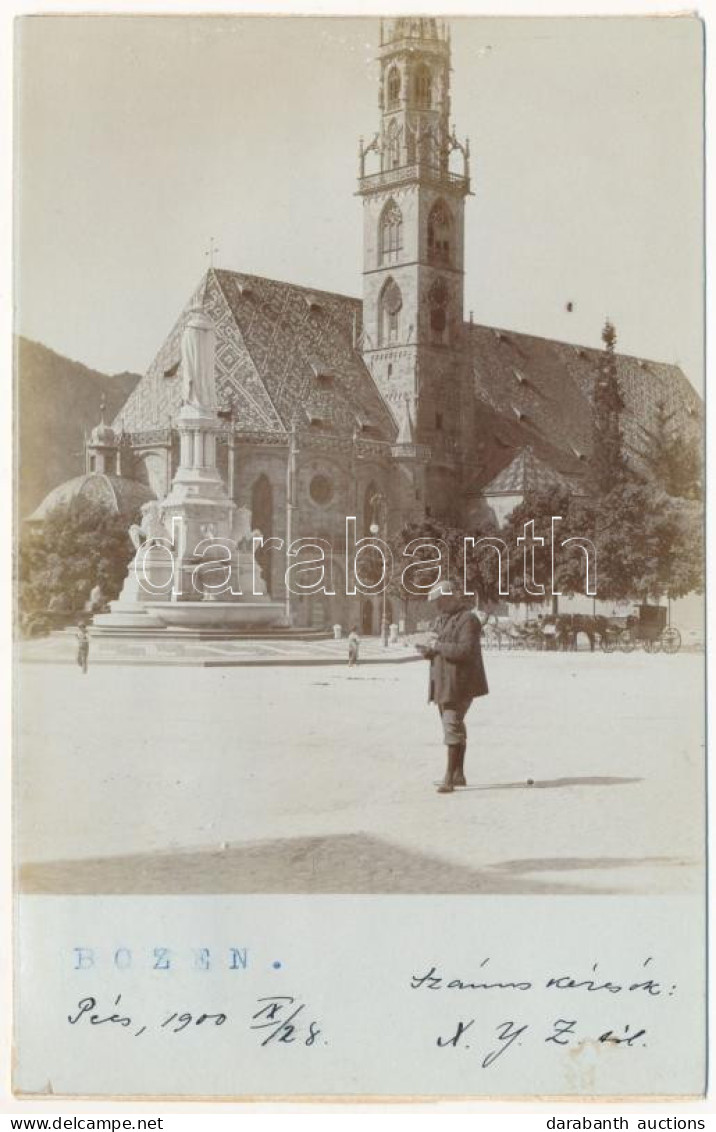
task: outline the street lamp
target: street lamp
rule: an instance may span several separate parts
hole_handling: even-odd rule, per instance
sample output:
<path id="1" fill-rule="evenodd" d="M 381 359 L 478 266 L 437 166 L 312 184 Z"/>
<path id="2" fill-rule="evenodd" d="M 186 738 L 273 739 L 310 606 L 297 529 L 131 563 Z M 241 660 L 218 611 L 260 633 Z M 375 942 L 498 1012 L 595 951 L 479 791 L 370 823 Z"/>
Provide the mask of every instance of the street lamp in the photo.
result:
<path id="1" fill-rule="evenodd" d="M 376 539 L 381 529 L 377 520 L 379 512 L 383 517 L 383 522 L 387 534 L 387 502 L 382 493 L 376 493 L 370 501 L 373 520 L 369 528 L 371 535 Z M 385 579 L 382 594 L 381 636 L 383 646 L 387 648 L 389 641 L 389 629 L 386 604 L 387 586 L 387 579 Z"/>

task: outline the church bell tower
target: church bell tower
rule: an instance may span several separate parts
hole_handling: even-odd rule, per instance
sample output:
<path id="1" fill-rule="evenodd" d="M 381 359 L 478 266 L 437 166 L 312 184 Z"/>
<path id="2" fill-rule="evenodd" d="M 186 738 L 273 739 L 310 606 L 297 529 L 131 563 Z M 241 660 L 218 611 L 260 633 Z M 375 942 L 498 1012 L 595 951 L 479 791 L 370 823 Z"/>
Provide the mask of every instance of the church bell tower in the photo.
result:
<path id="1" fill-rule="evenodd" d="M 381 126 L 369 144 L 360 141 L 358 194 L 363 198 L 364 220 L 363 357 L 382 393 L 399 421 L 409 410 L 415 444 L 431 446 L 431 465 L 454 461 L 460 433 L 459 356 L 463 324 L 464 202 L 470 191 L 468 143 L 460 143 L 450 125 L 450 41 L 448 29 L 433 18 L 398 17 L 381 22 L 379 105 Z"/>

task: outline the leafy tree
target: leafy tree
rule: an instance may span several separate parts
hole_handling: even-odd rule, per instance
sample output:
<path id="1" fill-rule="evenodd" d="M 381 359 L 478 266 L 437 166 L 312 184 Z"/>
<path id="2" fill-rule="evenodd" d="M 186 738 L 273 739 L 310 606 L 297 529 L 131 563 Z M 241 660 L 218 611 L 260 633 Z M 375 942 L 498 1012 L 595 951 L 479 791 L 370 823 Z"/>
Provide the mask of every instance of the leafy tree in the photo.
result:
<path id="1" fill-rule="evenodd" d="M 51 609 L 73 612 L 82 609 L 93 587 L 99 583 L 107 599 L 115 599 L 121 588 L 134 550 L 128 535 L 128 520 L 107 508 L 80 499 L 70 504 L 56 507 L 40 526 L 24 528 L 19 543 L 18 576 L 20 613 L 24 619 Z"/>
<path id="2" fill-rule="evenodd" d="M 598 597 L 610 600 L 637 598 L 643 600 L 658 599 L 664 595 L 675 598 L 702 591 L 704 575 L 704 537 L 702 509 L 698 501 L 674 498 L 658 485 L 627 483 L 614 489 L 600 501 L 595 532 L 598 560 Z"/>
<path id="3" fill-rule="evenodd" d="M 570 493 L 564 486 L 555 486 L 546 490 L 529 492 L 508 517 L 500 531 L 510 551 L 510 601 L 540 604 L 554 595 L 564 594 L 568 596 L 586 592 L 586 567 L 585 538 L 594 543 L 597 512 L 595 500 Z M 532 537 L 545 540 L 543 544 L 536 543 L 533 554 L 529 545 L 517 540 Z M 552 535 L 554 534 L 554 588 L 552 576 Z"/>
<path id="4" fill-rule="evenodd" d="M 466 595 L 476 594 L 482 602 L 498 600 L 498 558 L 494 549 L 485 544 L 479 545 L 479 540 L 497 535 L 497 531 L 491 528 L 477 529 L 460 528 L 429 517 L 422 521 L 407 524 L 391 542 L 395 566 L 390 591 L 406 605 L 411 601 L 424 600 L 428 590 L 439 578 L 451 580 Z M 473 538 L 478 545 L 465 551 L 466 538 Z M 439 569 L 434 547 L 438 546 L 441 555 Z M 403 554 L 406 549 L 410 550 L 410 556 Z"/>

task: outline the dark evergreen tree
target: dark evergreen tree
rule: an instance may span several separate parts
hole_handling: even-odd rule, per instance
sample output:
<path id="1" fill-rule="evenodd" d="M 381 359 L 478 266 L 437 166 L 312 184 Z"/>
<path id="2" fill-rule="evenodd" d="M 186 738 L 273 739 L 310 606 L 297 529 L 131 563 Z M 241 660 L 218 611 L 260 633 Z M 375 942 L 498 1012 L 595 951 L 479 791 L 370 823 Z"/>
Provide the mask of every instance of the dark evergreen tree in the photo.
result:
<path id="1" fill-rule="evenodd" d="M 592 465 L 595 478 L 595 487 L 600 494 L 610 491 L 625 477 L 626 468 L 623 450 L 621 427 L 621 415 L 624 405 L 619 382 L 616 354 L 616 329 L 608 318 L 602 332 L 604 351 L 595 382 L 593 414 L 593 444 Z"/>
<path id="2" fill-rule="evenodd" d="M 645 430 L 647 441 L 645 459 L 655 480 L 670 496 L 686 499 L 698 500 L 702 498 L 702 470 L 700 454 L 698 446 L 672 427 L 673 414 L 668 412 L 664 402 L 660 401 L 657 406 L 656 420 L 653 430 Z"/>

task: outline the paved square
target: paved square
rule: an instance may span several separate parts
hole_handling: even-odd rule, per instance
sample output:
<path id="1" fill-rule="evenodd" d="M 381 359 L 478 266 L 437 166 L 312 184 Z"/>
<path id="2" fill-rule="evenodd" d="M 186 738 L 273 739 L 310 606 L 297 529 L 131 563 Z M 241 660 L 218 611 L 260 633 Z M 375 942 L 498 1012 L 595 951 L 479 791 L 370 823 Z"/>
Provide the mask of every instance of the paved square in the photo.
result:
<path id="1" fill-rule="evenodd" d="M 444 769 L 437 712 L 426 703 L 427 668 L 423 663 L 334 666 L 209 668 L 95 665 L 85 678 L 72 664 L 26 663 L 18 667 L 19 751 L 16 761 L 16 855 L 25 892 L 480 892 L 533 893 L 697 891 L 701 884 L 704 837 L 703 655 L 488 653 L 486 659 L 491 695 L 474 703 L 468 717 L 467 789 L 439 796 L 434 787 Z"/>

